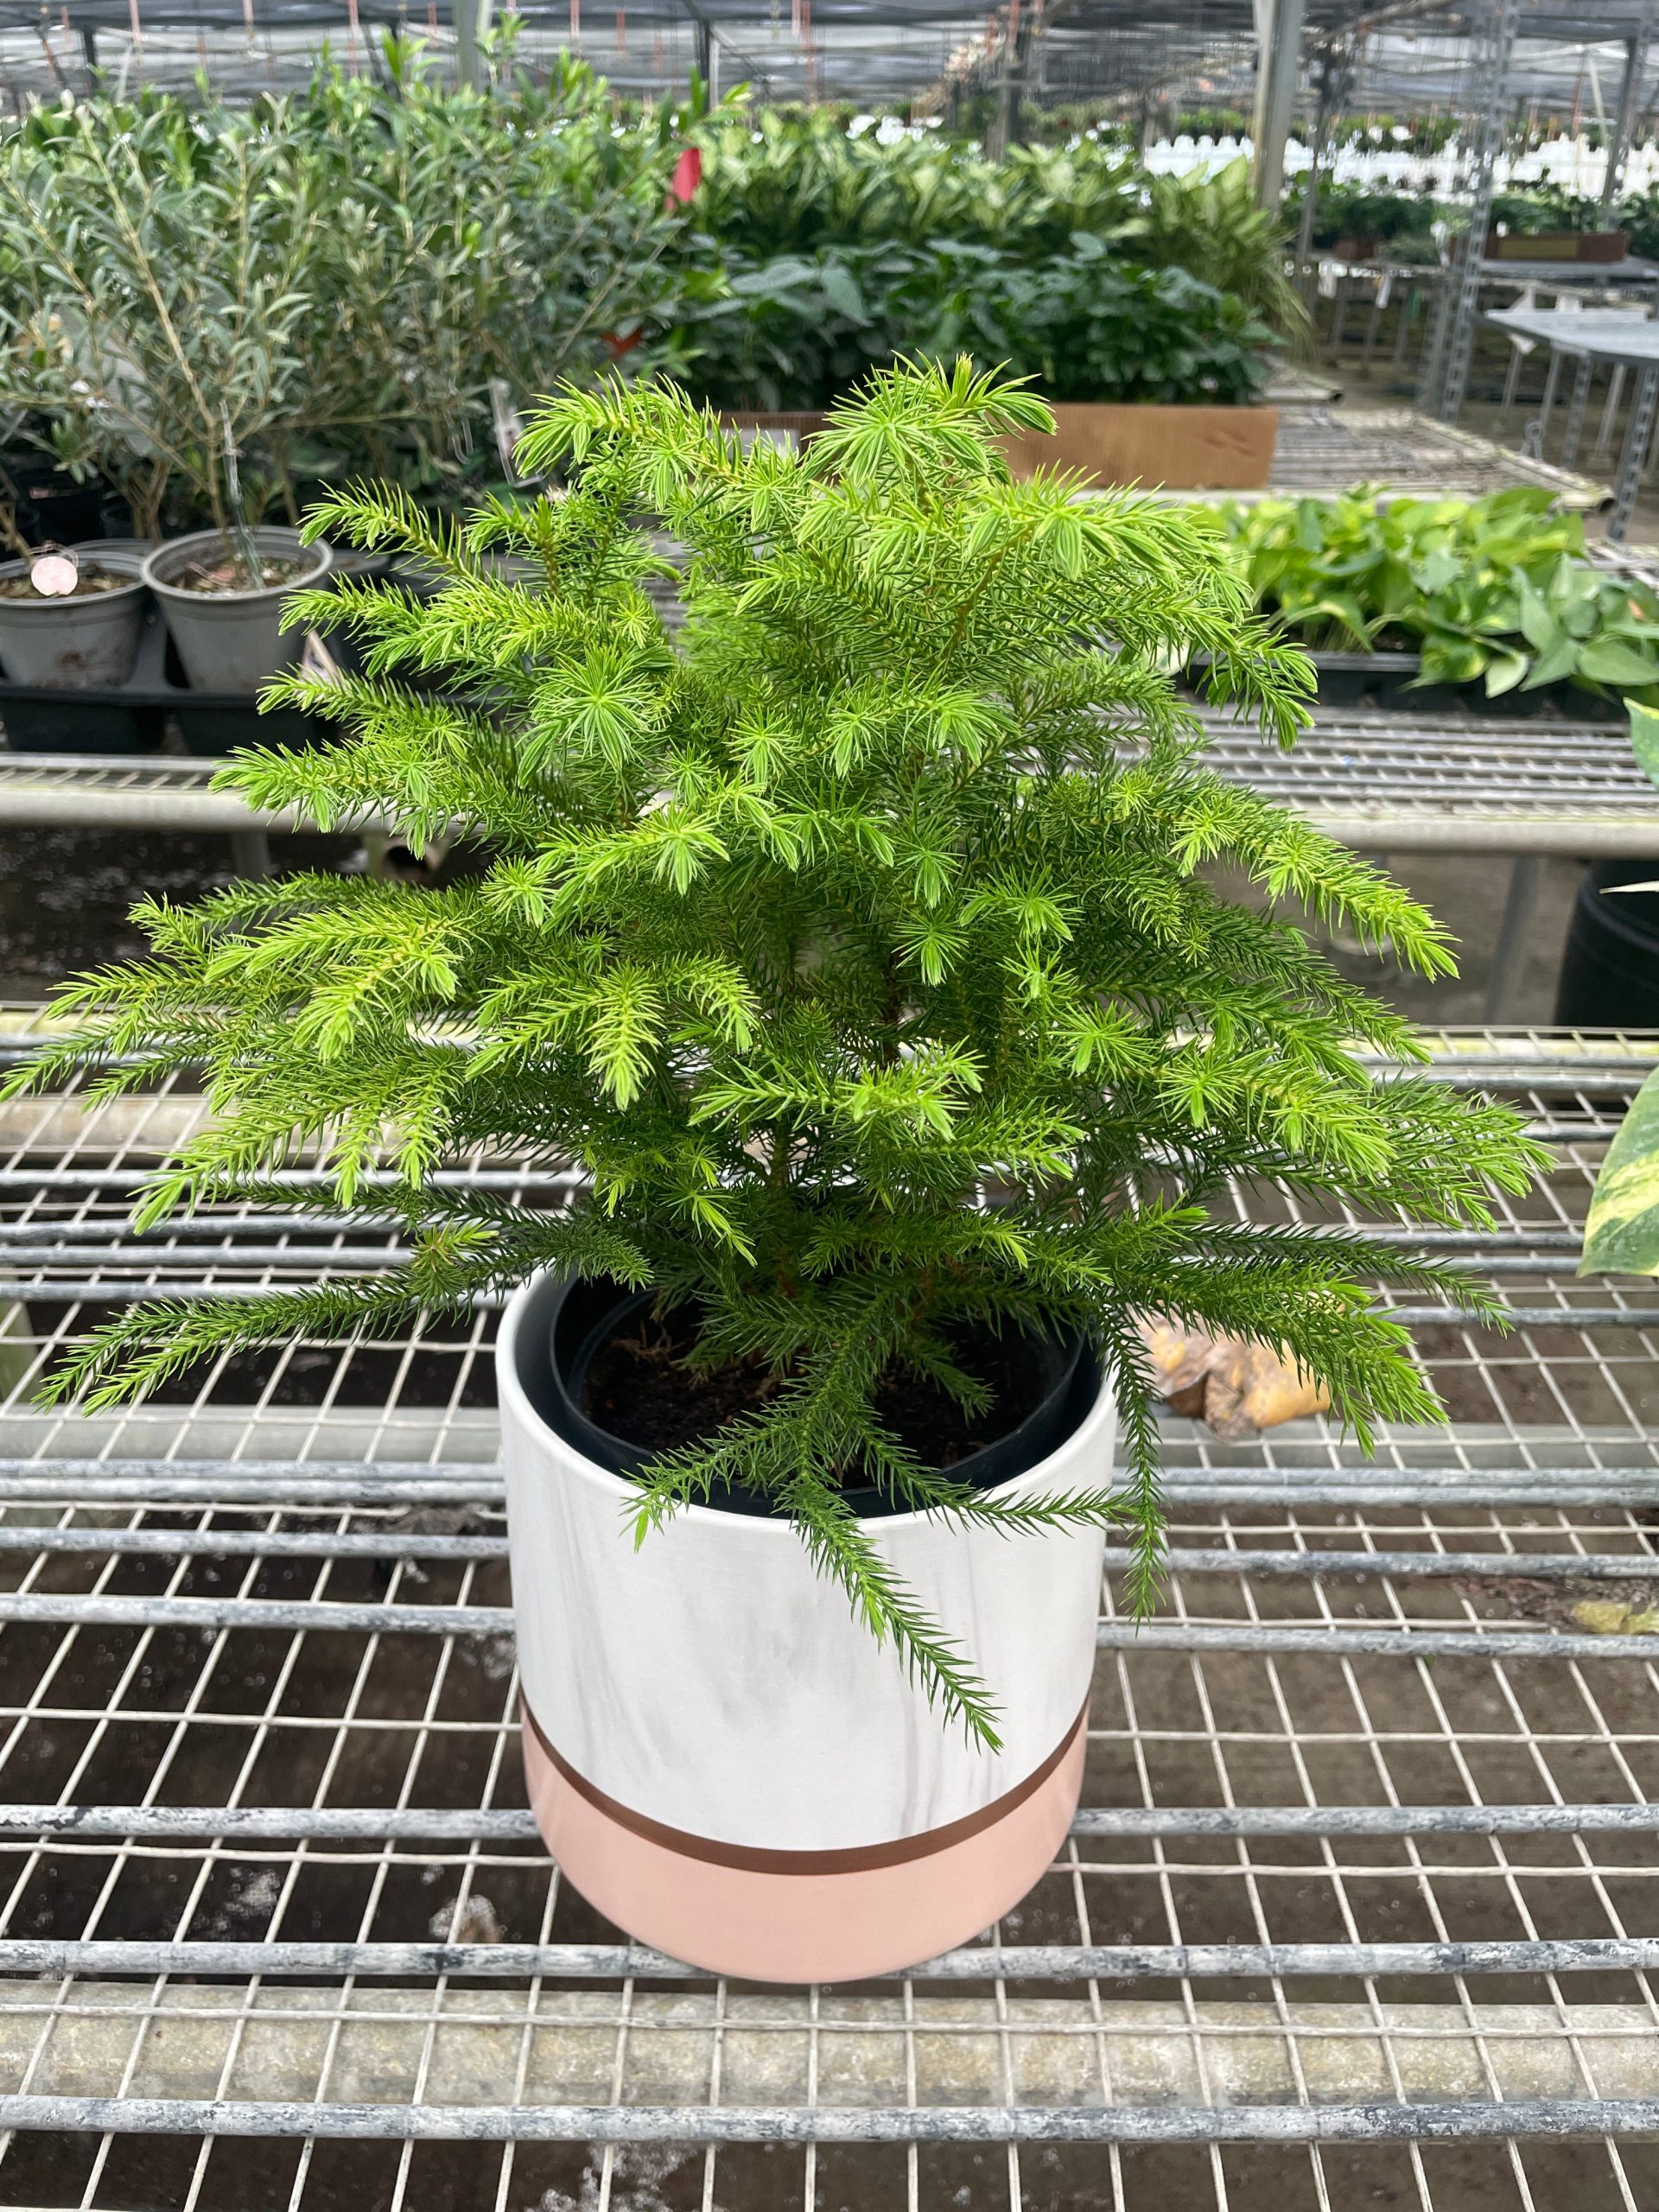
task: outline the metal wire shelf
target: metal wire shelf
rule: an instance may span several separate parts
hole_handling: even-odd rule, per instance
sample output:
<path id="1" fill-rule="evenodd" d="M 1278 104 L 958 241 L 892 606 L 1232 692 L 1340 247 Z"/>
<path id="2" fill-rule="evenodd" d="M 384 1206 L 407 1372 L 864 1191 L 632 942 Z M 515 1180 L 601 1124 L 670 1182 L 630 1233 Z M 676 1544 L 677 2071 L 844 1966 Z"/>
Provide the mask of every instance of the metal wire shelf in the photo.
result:
<path id="1" fill-rule="evenodd" d="M 1655 1286 L 1579 1282 L 1571 1271 L 1594 1166 L 1658 1047 L 1652 1039 L 1533 1033 L 1450 1032 L 1435 1041 L 1446 1077 L 1521 1099 L 1558 1162 L 1547 1185 L 1458 1249 L 1529 1318 L 1507 1338 L 1437 1314 L 1413 1324 L 1419 1359 L 1447 1398 L 1447 1429 L 1387 1433 L 1370 1460 L 1318 1421 L 1231 1443 L 1172 1415 L 1165 1455 L 1177 1530 L 1168 1603 L 1137 1635 L 1108 1575 L 1084 1807 L 1057 1867 L 989 1938 L 907 1976 L 854 1990 L 767 1991 L 721 1983 L 628 1945 L 557 1878 L 524 1810 L 488 1365 L 493 1315 L 213 1365 L 167 1404 L 95 1418 L 40 1406 L 40 1376 L 118 1287 L 294 1280 L 382 1262 L 386 1242 L 361 1220 L 257 1219 L 238 1207 L 138 1242 L 124 1227 L 135 1185 L 201 1110 L 177 1080 L 111 1108 L 16 1101 L 0 1117 L 0 1253 L 10 1306 L 0 1331 L 0 2202 L 95 2205 L 624 2208 L 1090 2208 L 1402 2205 L 1644 2207 L 1659 2195 L 1654 1871 L 1659 1865 L 1659 1645 L 1646 1633 L 1659 1573 Z M 448 1171 L 557 1198 L 569 1182 L 546 1164 L 474 1158 Z M 0 1053 L 43 1032 L 36 1010 L 0 1010 Z"/>
<path id="2" fill-rule="evenodd" d="M 1265 744 L 1256 731 L 1214 711 L 1205 713 L 1212 763 L 1222 775 L 1294 806 L 1339 840 L 1393 850 L 1659 856 L 1659 795 L 1637 764 L 1624 728 L 1542 717 L 1519 721 L 1452 715 L 1344 712 L 1325 709 L 1289 754 Z M 302 828 L 289 814 L 260 814 L 234 795 L 208 790 L 213 763 L 194 760 L 10 754 L 0 749 L 0 823 L 232 833 Z M 354 828 L 384 831 L 387 824 L 365 818 Z"/>
<path id="3" fill-rule="evenodd" d="M 1545 486 L 1570 506 L 1595 510 L 1611 502 L 1606 484 L 1539 460 L 1533 460 L 1495 442 L 1406 410 L 1335 410 L 1314 406 L 1291 409 L 1281 413 L 1270 492 L 1344 492 L 1361 483 L 1400 494 L 1473 497 L 1520 485 Z"/>

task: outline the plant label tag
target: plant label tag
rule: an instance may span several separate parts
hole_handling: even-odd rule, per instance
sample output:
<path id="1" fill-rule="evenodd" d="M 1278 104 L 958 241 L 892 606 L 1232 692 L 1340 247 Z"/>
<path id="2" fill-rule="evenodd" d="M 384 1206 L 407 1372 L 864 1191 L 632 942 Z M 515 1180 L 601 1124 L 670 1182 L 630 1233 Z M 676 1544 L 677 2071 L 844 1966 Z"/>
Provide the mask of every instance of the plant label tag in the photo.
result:
<path id="1" fill-rule="evenodd" d="M 299 663 L 300 673 L 314 681 L 332 686 L 340 684 L 343 679 L 343 673 L 320 634 L 314 629 L 308 629 L 305 634 Z"/>
<path id="2" fill-rule="evenodd" d="M 510 388 L 505 379 L 492 377 L 487 383 L 494 439 L 500 464 L 510 482 L 516 486 L 530 481 L 516 467 L 515 450 L 525 433 L 521 416 L 513 404 Z"/>
<path id="3" fill-rule="evenodd" d="M 29 572 L 31 585 L 36 593 L 50 597 L 74 595 L 79 582 L 79 564 L 72 554 L 54 550 L 41 555 L 34 561 Z"/>

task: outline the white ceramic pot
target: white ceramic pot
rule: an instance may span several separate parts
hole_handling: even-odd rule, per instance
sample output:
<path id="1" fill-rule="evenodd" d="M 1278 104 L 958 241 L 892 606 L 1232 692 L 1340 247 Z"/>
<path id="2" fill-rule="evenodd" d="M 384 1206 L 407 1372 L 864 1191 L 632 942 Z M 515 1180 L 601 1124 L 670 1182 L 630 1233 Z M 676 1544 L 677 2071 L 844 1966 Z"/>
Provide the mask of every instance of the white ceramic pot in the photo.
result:
<path id="1" fill-rule="evenodd" d="M 748 1980 L 842 1981 L 907 1966 L 975 1936 L 1016 1903 L 1048 1866 L 1068 1829 L 1081 1784 L 1099 1601 L 1103 1535 L 1088 1528 L 1008 1536 L 911 1514 L 871 1519 L 868 1533 L 995 1691 L 1003 1748 L 988 1754 L 932 1707 L 891 1648 L 879 1646 L 783 1521 L 701 1507 L 686 1510 L 637 1549 L 624 1521 L 631 1485 L 572 1446 L 551 1426 L 550 1328 L 566 1286 L 544 1277 L 519 1290 L 503 1317 L 498 1366 L 527 1781 L 543 1834 L 568 1878 L 593 1904 L 640 1941 L 705 1968 Z M 1116 1408 L 1103 1388 L 1058 1450 L 994 1493 L 1011 1498 L 1100 1484 L 1110 1464 Z"/>

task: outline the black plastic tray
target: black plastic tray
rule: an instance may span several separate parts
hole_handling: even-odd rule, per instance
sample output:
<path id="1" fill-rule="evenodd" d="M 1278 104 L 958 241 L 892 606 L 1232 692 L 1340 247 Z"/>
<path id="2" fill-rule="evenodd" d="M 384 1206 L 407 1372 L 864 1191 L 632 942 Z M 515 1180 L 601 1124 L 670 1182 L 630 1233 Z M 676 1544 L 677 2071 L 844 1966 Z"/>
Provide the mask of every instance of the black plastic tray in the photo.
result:
<path id="1" fill-rule="evenodd" d="M 1316 677 L 1316 698 L 1320 707 L 1335 711 L 1379 710 L 1406 716 L 1441 716 L 1449 713 L 1507 721 L 1535 718 L 1599 722 L 1624 721 L 1627 711 L 1619 699 L 1600 696 L 1565 682 L 1531 691 L 1512 691 L 1488 698 L 1482 683 L 1419 684 L 1420 655 L 1402 652 L 1349 652 L 1316 650 L 1309 654 Z M 1194 690 L 1203 690 L 1209 658 L 1197 656 L 1188 667 Z"/>
<path id="2" fill-rule="evenodd" d="M 14 753 L 135 754 L 155 751 L 162 741 L 168 715 L 175 718 L 187 750 L 198 756 L 218 757 L 251 744 L 301 749 L 332 741 L 340 733 L 337 722 L 291 708 L 260 714 L 255 693 L 194 691 L 187 683 L 160 611 L 152 608 L 147 615 L 132 676 L 123 685 L 69 691 L 0 680 L 0 720 Z"/>

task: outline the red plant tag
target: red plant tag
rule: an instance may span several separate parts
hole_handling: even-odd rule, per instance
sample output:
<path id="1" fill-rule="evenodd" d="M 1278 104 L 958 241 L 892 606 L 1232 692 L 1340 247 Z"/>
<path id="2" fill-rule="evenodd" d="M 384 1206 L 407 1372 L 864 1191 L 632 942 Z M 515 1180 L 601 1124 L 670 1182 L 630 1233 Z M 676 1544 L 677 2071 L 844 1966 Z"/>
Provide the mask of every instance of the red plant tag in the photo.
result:
<path id="1" fill-rule="evenodd" d="M 701 149 L 696 146 L 689 146 L 681 152 L 671 175 L 666 204 L 671 207 L 675 204 L 683 205 L 690 202 L 700 185 L 702 168 Z"/>

